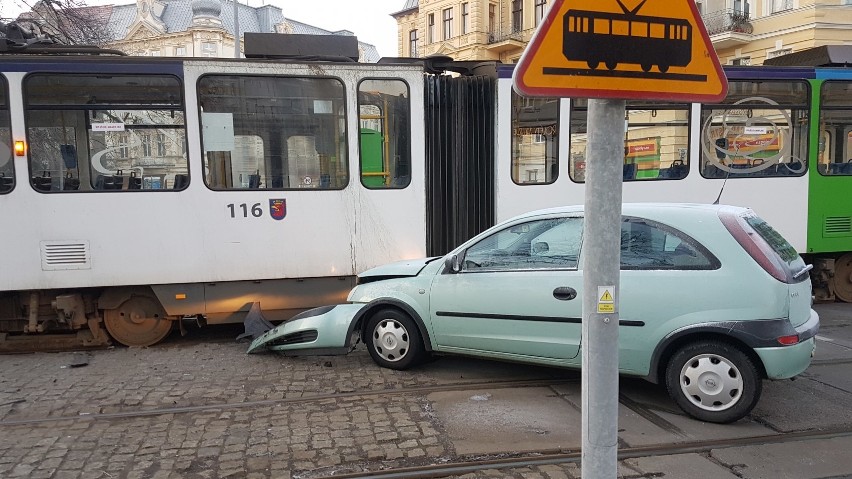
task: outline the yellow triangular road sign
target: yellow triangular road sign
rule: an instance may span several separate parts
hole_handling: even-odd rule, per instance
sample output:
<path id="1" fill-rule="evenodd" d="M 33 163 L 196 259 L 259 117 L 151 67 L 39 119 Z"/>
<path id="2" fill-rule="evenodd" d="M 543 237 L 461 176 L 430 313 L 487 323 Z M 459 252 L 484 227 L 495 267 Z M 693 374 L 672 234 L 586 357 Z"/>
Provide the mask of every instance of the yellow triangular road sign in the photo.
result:
<path id="1" fill-rule="evenodd" d="M 599 300 L 601 302 L 612 302 L 614 301 L 612 296 L 609 290 L 605 290 L 603 294 L 601 296 Z"/>
<path id="2" fill-rule="evenodd" d="M 713 102 L 722 100 L 727 92 L 727 81 L 693 0 L 555 0 L 524 53 L 514 72 L 514 88 L 524 95 L 541 96 L 672 100 Z"/>

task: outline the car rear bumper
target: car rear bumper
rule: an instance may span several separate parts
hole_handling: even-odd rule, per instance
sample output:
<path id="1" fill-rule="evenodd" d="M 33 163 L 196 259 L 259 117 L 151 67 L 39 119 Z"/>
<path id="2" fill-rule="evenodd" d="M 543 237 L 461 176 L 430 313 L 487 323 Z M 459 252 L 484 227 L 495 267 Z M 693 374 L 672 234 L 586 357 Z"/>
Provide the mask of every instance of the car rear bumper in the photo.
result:
<path id="1" fill-rule="evenodd" d="M 819 316 L 815 311 L 811 310 L 810 318 L 806 322 L 795 328 L 795 330 L 799 337 L 799 341 L 796 345 L 761 348 L 754 348 L 756 352 L 762 360 L 768 379 L 785 379 L 793 377 L 805 371 L 810 364 L 815 350 L 815 337 L 819 329 Z"/>

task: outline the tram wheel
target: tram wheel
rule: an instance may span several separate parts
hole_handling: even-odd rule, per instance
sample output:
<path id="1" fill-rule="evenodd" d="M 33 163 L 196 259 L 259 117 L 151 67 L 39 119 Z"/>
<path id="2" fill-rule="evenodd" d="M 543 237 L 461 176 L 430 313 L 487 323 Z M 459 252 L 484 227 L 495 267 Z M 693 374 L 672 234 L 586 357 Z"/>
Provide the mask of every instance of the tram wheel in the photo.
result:
<path id="1" fill-rule="evenodd" d="M 651 64 L 640 64 L 642 71 L 647 72 L 648 72 L 651 70 L 652 66 Z"/>
<path id="2" fill-rule="evenodd" d="M 605 64 L 608 70 L 613 70 L 617 67 L 618 63 L 615 61 L 606 61 Z"/>
<path id="3" fill-rule="evenodd" d="M 105 310 L 104 321 L 107 331 L 116 341 L 124 345 L 134 347 L 141 347 L 153 345 L 164 339 L 172 329 L 172 321 L 168 319 L 164 310 L 157 300 L 148 296 L 132 296 L 117 308 Z"/>
<path id="4" fill-rule="evenodd" d="M 668 71 L 669 67 L 669 65 L 663 64 L 659 64 L 658 67 L 661 73 L 665 73 Z"/>
<path id="5" fill-rule="evenodd" d="M 594 61 L 590 60 L 586 62 L 588 63 L 586 64 L 590 67 L 589 68 L 594 70 L 595 69 L 599 66 L 600 62 L 598 61 Z"/>
<path id="6" fill-rule="evenodd" d="M 836 297 L 845 302 L 852 303 L 852 253 L 846 253 L 835 261 L 835 272 L 833 280 L 834 284 L 834 290 Z"/>

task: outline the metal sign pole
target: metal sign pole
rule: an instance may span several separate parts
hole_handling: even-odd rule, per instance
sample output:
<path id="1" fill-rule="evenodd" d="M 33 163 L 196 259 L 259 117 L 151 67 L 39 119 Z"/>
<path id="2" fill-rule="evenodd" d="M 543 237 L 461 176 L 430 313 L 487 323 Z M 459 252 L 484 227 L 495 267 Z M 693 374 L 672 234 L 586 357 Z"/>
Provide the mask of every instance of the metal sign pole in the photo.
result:
<path id="1" fill-rule="evenodd" d="M 583 479 L 613 479 L 617 477 L 618 427 L 618 294 L 620 266 L 622 185 L 624 158 L 625 100 L 589 100 L 586 185 L 585 183 L 585 218 L 583 244 L 583 275 L 584 281 L 582 331 L 582 447 L 581 467 Z"/>

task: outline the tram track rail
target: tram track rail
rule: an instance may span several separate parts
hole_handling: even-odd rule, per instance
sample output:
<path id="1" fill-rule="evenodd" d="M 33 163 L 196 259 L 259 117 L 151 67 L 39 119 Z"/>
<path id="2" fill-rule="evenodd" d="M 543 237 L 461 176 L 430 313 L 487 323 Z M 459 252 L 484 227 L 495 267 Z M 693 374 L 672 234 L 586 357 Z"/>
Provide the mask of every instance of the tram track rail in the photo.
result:
<path id="1" fill-rule="evenodd" d="M 486 458 L 479 456 L 468 458 L 458 458 L 439 464 L 434 464 L 342 473 L 338 467 L 333 475 L 309 471 L 293 474 L 293 479 L 324 479 L 333 477 L 337 479 L 428 479 L 470 474 L 485 470 L 500 470 L 550 465 L 581 464 L 581 449 L 527 451 L 521 454 L 496 454 Z M 711 440 L 699 440 L 618 448 L 618 460 L 695 453 L 706 453 L 716 449 L 777 444 L 847 437 L 852 437 L 852 428 L 837 428 L 839 429 L 803 431 Z"/>
<path id="2" fill-rule="evenodd" d="M 102 421 L 152 417 L 173 414 L 185 414 L 212 411 L 219 411 L 317 402 L 327 400 L 360 397 L 392 396 L 422 394 L 488 388 L 496 389 L 542 387 L 551 387 L 562 384 L 576 384 L 580 382 L 580 377 L 563 379 L 549 378 L 491 381 L 473 381 L 436 385 L 405 387 L 393 389 L 384 389 L 349 391 L 314 394 L 295 398 L 282 398 L 226 403 L 219 403 L 102 413 L 82 413 L 75 415 L 63 415 L 44 417 L 0 420 L 0 428 L 27 425 L 35 425 L 67 421 Z M 654 412 L 651 408 L 624 395 L 620 395 L 619 402 L 652 423 L 679 436 L 684 437 L 683 432 Z M 837 359 L 815 360 L 811 365 L 818 366 L 852 364 L 852 359 Z M 26 400 L 15 400 L 0 404 L 0 407 L 13 406 Z"/>
<path id="3" fill-rule="evenodd" d="M 175 414 L 181 414 L 251 408 L 311 403 L 334 399 L 425 394 L 436 392 L 460 391 L 485 388 L 492 389 L 548 387 L 564 384 L 576 384 L 580 382 L 580 377 L 561 379 L 555 378 L 491 381 L 473 381 L 425 386 L 406 387 L 393 389 L 382 389 L 316 394 L 295 398 L 283 398 L 189 406 L 185 406 L 105 413 L 69 415 L 35 418 L 9 419 L 0 421 L 0 428 L 6 427 L 44 424 L 67 421 L 96 421 L 130 419 Z"/>

